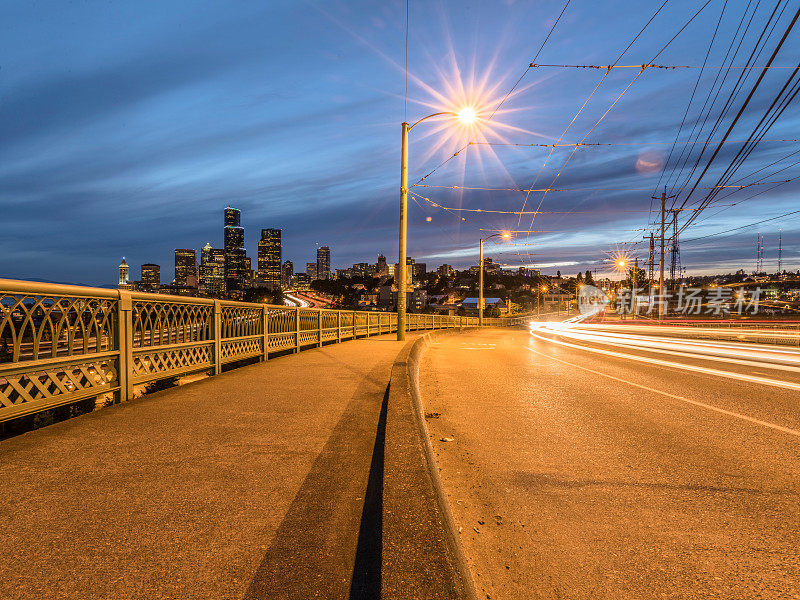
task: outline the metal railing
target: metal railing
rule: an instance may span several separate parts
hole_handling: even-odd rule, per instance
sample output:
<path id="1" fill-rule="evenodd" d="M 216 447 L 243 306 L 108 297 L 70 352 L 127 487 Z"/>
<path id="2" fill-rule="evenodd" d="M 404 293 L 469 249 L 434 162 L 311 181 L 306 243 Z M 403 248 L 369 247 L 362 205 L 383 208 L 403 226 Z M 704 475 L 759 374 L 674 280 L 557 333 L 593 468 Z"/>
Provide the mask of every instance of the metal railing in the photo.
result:
<path id="1" fill-rule="evenodd" d="M 134 385 L 202 372 L 220 374 L 223 365 L 246 359 L 268 360 L 270 353 L 301 350 L 335 342 L 397 331 L 397 313 L 332 310 L 268 305 L 0 279 L 0 422 L 106 394 L 113 394 L 115 403 L 133 398 Z M 478 326 L 478 317 L 419 314 L 407 314 L 407 330 L 421 330 Z M 485 318 L 485 326 L 507 326 L 522 323 L 525 317 Z"/>

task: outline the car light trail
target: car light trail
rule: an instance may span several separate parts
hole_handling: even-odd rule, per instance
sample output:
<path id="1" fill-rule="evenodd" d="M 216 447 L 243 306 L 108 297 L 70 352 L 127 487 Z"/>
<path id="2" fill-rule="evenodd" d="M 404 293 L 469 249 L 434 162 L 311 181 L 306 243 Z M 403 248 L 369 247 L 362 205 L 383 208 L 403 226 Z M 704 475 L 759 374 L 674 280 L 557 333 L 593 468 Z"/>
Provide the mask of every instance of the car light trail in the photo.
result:
<path id="1" fill-rule="evenodd" d="M 624 353 L 581 345 L 563 341 L 537 334 L 532 329 L 531 335 L 539 340 L 589 352 L 632 361 L 644 362 L 650 365 L 655 365 L 691 371 L 709 375 L 729 378 L 749 383 L 753 383 L 800 391 L 800 384 L 786 381 L 705 367 L 690 364 L 659 359 L 653 357 Z M 764 363 L 763 368 L 771 368 L 771 363 Z M 560 331 L 558 335 L 564 335 Z"/>

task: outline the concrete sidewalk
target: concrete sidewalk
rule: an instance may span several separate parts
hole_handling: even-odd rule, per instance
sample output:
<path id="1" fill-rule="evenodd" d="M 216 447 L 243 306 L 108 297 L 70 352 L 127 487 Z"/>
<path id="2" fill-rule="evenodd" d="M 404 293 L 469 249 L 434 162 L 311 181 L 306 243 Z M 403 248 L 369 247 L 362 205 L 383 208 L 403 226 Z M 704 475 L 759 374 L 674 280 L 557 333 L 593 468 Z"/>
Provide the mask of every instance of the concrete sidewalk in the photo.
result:
<path id="1" fill-rule="evenodd" d="M 132 599 L 323 598 L 376 597 L 380 586 L 380 538 L 368 529 L 380 521 L 380 489 L 373 482 L 382 462 L 387 392 L 392 363 L 403 345 L 389 335 L 328 346 L 246 367 L 47 427 L 0 443 L 0 557 L 0 597 L 12 599 Z"/>

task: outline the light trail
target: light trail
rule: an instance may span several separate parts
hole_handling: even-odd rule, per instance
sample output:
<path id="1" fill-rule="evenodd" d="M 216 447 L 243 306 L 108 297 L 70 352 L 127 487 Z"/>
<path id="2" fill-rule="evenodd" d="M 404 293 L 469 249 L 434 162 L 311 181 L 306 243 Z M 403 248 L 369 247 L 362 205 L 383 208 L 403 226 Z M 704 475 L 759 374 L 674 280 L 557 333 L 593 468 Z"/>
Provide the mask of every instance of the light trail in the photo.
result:
<path id="1" fill-rule="evenodd" d="M 659 366 L 684 370 L 751 383 L 800 391 L 800 383 L 745 373 L 723 370 L 700 365 L 657 358 L 651 354 L 668 355 L 695 361 L 719 362 L 759 369 L 763 369 L 800 374 L 800 355 L 798 351 L 766 345 L 747 344 L 681 339 L 672 339 L 602 330 L 595 326 L 580 324 L 580 317 L 566 322 L 556 323 L 530 323 L 531 335 L 539 340 L 592 353 Z M 574 341 L 646 352 L 647 355 L 633 354 L 589 346 Z"/>
<path id="2" fill-rule="evenodd" d="M 288 292 L 284 292 L 285 302 L 287 305 L 300 307 L 305 309 L 311 305 L 307 301 L 295 295 Z M 289 301 L 293 304 L 288 304 Z"/>

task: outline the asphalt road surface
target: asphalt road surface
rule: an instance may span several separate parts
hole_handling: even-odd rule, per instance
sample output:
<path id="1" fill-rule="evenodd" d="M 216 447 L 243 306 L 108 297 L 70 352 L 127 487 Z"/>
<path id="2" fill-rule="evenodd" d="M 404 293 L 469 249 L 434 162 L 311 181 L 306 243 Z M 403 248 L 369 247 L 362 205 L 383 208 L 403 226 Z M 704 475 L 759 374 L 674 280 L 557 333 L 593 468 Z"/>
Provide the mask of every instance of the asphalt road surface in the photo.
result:
<path id="1" fill-rule="evenodd" d="M 495 329 L 439 338 L 424 356 L 420 376 L 426 415 L 446 488 L 479 592 L 489 598 L 534 598 L 800 598 L 800 376 L 792 364 L 800 355 L 766 352 L 725 343 L 729 349 L 673 345 L 596 334 Z"/>

